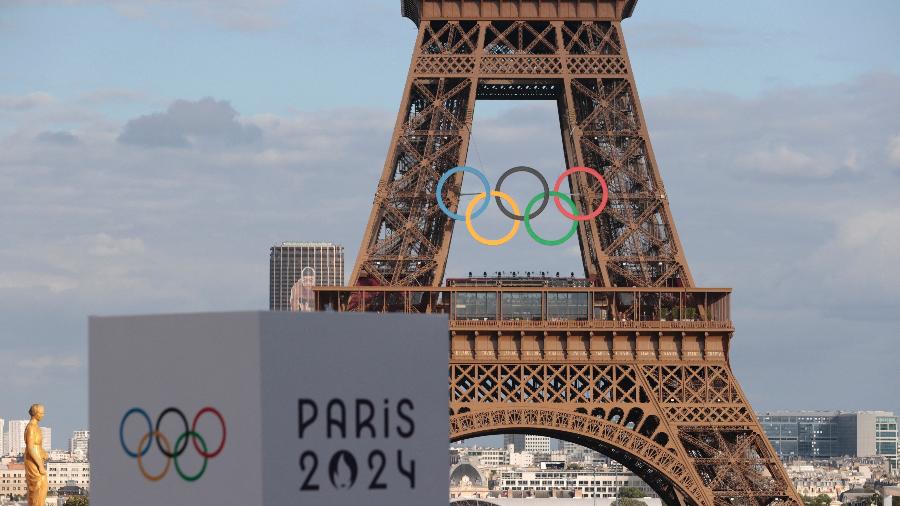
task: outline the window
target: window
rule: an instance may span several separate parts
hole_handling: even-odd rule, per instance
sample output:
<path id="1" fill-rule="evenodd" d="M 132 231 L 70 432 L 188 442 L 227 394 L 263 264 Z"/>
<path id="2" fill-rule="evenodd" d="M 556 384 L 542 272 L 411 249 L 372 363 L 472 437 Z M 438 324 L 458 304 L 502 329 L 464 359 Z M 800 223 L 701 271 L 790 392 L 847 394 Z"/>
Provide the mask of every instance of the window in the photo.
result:
<path id="1" fill-rule="evenodd" d="M 881 455 L 897 455 L 897 443 L 892 441 L 890 442 L 878 442 L 876 445 L 876 454 Z"/>
<path id="2" fill-rule="evenodd" d="M 547 316 L 549 320 L 586 320 L 588 312 L 588 293 L 560 292 L 551 292 L 547 294 Z"/>
<path id="3" fill-rule="evenodd" d="M 455 319 L 464 320 L 496 320 L 496 292 L 456 292 L 454 308 Z"/>
<path id="4" fill-rule="evenodd" d="M 501 302 L 502 320 L 541 320 L 541 293 L 537 292 L 503 292 Z"/>

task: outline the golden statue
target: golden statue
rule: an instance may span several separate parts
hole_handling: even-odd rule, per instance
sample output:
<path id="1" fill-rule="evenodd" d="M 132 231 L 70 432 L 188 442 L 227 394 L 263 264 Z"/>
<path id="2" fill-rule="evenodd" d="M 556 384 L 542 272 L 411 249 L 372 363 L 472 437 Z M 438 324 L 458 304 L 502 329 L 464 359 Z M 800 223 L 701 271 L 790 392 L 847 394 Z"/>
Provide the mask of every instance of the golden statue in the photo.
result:
<path id="1" fill-rule="evenodd" d="M 45 411 L 44 406 L 40 404 L 34 404 L 29 408 L 30 421 L 25 428 L 25 468 L 28 498 L 28 506 L 45 506 L 46 498 L 48 491 L 48 476 L 45 462 L 49 457 L 42 445 L 42 435 L 38 423 L 44 417 Z"/>

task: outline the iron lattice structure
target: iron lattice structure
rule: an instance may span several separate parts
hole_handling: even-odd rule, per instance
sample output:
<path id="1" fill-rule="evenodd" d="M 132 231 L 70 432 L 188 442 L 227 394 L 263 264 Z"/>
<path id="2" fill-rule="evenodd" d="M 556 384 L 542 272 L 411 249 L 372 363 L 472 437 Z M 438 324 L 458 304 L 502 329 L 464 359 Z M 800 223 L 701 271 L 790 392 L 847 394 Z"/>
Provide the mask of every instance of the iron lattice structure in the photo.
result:
<path id="1" fill-rule="evenodd" d="M 446 170 L 465 164 L 475 103 L 479 99 L 550 99 L 557 100 L 567 166 L 587 166 L 599 169 L 610 186 L 607 209 L 594 220 L 581 222 L 578 233 L 586 274 L 605 286 L 690 286 L 692 282 L 655 162 L 618 21 L 629 14 L 635 2 L 589 1 L 465 1 L 408 2 L 403 11 L 419 25 L 419 33 L 393 138 L 353 277 L 378 285 L 439 286 L 442 279 L 454 224 L 438 207 L 433 196 L 439 178 Z M 603 193 L 597 180 L 578 172 L 568 180 L 579 210 L 587 214 L 599 204 Z M 451 209 L 456 209 L 463 173 L 458 173 L 445 187 L 443 196 Z"/>
<path id="2" fill-rule="evenodd" d="M 445 312 L 450 316 L 450 440 L 508 432 L 544 433 L 597 449 L 623 463 L 650 484 L 668 504 L 723 505 L 802 504 L 731 371 L 728 354 L 732 334 L 727 291 L 694 288 L 651 146 L 621 29 L 621 21 L 631 15 L 637 0 L 403 0 L 403 13 L 419 27 L 399 116 L 352 278 L 355 287 L 317 289 L 316 308 L 343 311 Z M 475 103 L 479 99 L 537 99 L 557 101 L 566 165 L 597 168 L 609 184 L 609 204 L 596 219 L 579 223 L 578 235 L 585 272 L 592 288 L 441 287 L 454 224 L 437 206 L 434 193 L 441 174 L 466 161 Z M 590 176 L 577 172 L 568 181 L 579 213 L 587 214 L 599 204 L 603 190 Z M 455 298 L 474 291 L 493 292 L 497 314 L 475 319 L 456 313 Z M 559 292 L 584 292 L 589 305 L 583 318 L 550 318 L 549 299 Z M 542 303 L 539 318 L 506 318 L 502 307 L 505 293 L 537 293 Z M 457 211 L 463 174 L 458 172 L 445 186 L 442 197 L 452 211 Z"/>

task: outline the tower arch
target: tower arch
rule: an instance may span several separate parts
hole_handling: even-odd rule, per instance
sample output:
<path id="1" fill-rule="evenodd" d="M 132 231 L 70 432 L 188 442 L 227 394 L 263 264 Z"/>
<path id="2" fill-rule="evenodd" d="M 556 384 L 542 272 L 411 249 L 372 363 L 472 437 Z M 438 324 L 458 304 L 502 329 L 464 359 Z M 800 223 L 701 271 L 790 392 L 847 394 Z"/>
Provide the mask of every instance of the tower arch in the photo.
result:
<path id="1" fill-rule="evenodd" d="M 683 465 L 676 448 L 660 444 L 634 430 L 598 417 L 544 407 L 497 407 L 483 411 L 462 413 L 450 416 L 450 442 L 476 437 L 510 433 L 521 433 L 547 436 L 575 443 L 601 453 L 619 462 L 652 487 L 667 504 L 712 505 L 711 499 L 704 491 L 702 481 L 687 467 Z"/>

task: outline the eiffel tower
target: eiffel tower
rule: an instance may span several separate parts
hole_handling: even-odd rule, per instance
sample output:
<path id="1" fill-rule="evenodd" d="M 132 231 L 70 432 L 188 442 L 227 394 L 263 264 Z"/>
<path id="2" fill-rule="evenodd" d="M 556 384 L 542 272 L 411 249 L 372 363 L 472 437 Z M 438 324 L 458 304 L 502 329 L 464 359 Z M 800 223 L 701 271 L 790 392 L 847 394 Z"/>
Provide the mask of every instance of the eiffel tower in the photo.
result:
<path id="1" fill-rule="evenodd" d="M 730 289 L 695 288 L 674 223 L 641 108 L 620 24 L 633 13 L 637 0 L 401 0 L 402 13 L 419 28 L 393 136 L 349 287 L 317 288 L 315 305 L 318 310 L 429 313 L 447 313 L 450 321 L 450 441 L 491 434 L 512 433 L 544 434 L 577 443 L 613 457 L 642 478 L 668 505 L 802 504 L 730 368 Z M 441 176 L 466 161 L 476 100 L 544 99 L 557 102 L 566 166 L 596 168 L 607 186 L 586 171 L 567 176 L 572 199 L 580 217 L 608 203 L 597 217 L 576 222 L 585 278 L 520 277 L 470 278 L 442 282 L 455 221 L 439 208 L 435 194 Z M 449 176 L 439 196 L 452 213 L 457 213 L 463 171 Z"/>

